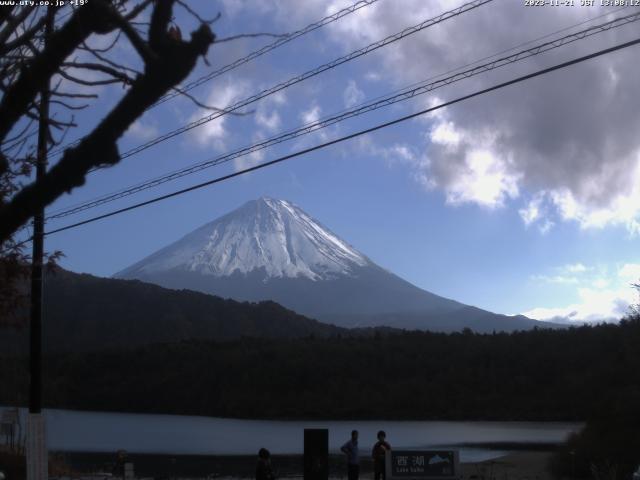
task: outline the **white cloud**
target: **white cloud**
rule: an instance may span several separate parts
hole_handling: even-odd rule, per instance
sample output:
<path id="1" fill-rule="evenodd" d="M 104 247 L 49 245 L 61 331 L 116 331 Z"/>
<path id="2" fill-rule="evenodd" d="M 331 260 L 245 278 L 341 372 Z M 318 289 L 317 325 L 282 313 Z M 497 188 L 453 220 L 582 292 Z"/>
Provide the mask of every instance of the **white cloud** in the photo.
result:
<path id="1" fill-rule="evenodd" d="M 548 233 L 555 224 L 552 220 L 545 219 L 542 224 L 540 224 L 538 228 L 539 228 L 540 233 L 544 235 L 544 234 Z"/>
<path id="2" fill-rule="evenodd" d="M 618 271 L 618 275 L 620 279 L 626 282 L 640 283 L 640 264 L 628 263 L 622 266 Z"/>
<path id="3" fill-rule="evenodd" d="M 364 92 L 358 88 L 357 83 L 353 80 L 349 80 L 346 88 L 343 93 L 344 105 L 348 108 L 352 107 L 360 103 L 364 100 L 365 96 Z"/>
<path id="4" fill-rule="evenodd" d="M 532 280 L 555 284 L 562 284 L 566 286 L 575 286 L 578 301 L 563 307 L 538 307 L 522 313 L 528 317 L 540 320 L 567 322 L 616 322 L 629 313 L 631 306 L 638 304 L 638 294 L 632 285 L 640 280 L 640 264 L 628 263 L 613 269 L 588 267 L 581 263 L 576 263 L 557 268 L 558 272 L 571 272 L 576 275 L 570 276 L 561 275 L 548 276 L 540 275 L 532 277 Z"/>
<path id="5" fill-rule="evenodd" d="M 519 213 L 526 226 L 528 227 L 536 222 L 542 218 L 543 214 L 542 209 L 542 205 L 544 198 L 543 194 L 539 194 L 535 195 L 533 199 L 529 201 L 525 207 L 519 210 Z"/>
<path id="6" fill-rule="evenodd" d="M 561 188 L 551 192 L 551 198 L 559 214 L 562 219 L 576 221 L 583 228 L 603 228 L 609 225 L 624 225 L 631 234 L 640 234 L 640 225 L 638 218 L 640 211 L 640 161 L 640 154 L 634 153 L 635 160 L 630 162 L 625 172 L 619 172 L 621 177 L 617 180 L 606 178 L 610 175 L 604 172 L 600 177 L 587 180 L 581 186 L 578 194 L 567 188 Z M 617 191 L 606 192 L 602 189 L 611 188 L 613 182 L 619 182 Z M 608 170 L 605 164 L 600 170 Z"/>
<path id="7" fill-rule="evenodd" d="M 226 150 L 226 141 L 230 134 L 225 126 L 228 119 L 229 115 L 225 115 L 206 123 L 193 131 L 191 137 L 194 138 L 199 145 L 205 147 L 212 147 L 218 150 Z M 235 80 L 228 80 L 223 85 L 217 84 L 212 87 L 206 103 L 217 108 L 223 109 L 228 107 L 248 94 L 249 86 L 247 82 Z M 205 114 L 210 114 L 211 112 L 198 109 L 191 118 L 191 121 L 199 119 Z"/>
<path id="8" fill-rule="evenodd" d="M 640 128 L 639 102 L 633 84 L 622 79 L 638 77 L 640 65 L 633 60 L 635 53 L 630 50 L 615 53 L 527 83 L 450 107 L 444 121 L 440 112 L 430 116 L 427 131 L 435 140 L 426 153 L 430 161 L 408 167 L 420 170 L 416 176 L 429 178 L 431 183 L 444 190 L 450 203 L 470 202 L 485 206 L 507 205 L 508 200 L 518 198 L 518 192 L 528 192 L 534 200 L 539 192 L 544 192 L 544 200 L 518 208 L 526 225 L 535 226 L 543 233 L 559 222 L 572 222 L 591 229 L 620 224 L 635 233 L 640 233 L 640 138 L 636 133 Z M 394 72 L 388 79 L 396 89 L 475 61 L 490 54 L 597 16 L 604 9 L 523 10 L 518 2 L 505 2 L 499 9 L 483 6 L 372 53 L 366 60 L 376 67 L 365 66 L 366 80 L 378 80 L 381 72 Z M 392 2 L 379 2 L 328 26 L 328 39 L 344 51 L 363 46 L 452 8 L 448 1 L 405 0 L 401 9 Z M 633 30 L 632 26 L 614 30 L 529 59 L 520 64 L 468 79 L 448 91 L 443 97 L 452 99 L 457 91 L 470 92 L 600 48 L 628 40 Z M 307 19 L 346 6 L 344 1 L 309 0 L 300 14 Z M 493 137 L 491 148 L 465 143 L 464 138 Z M 280 3 L 279 10 L 297 10 Z M 585 23 L 572 31 L 590 26 Z M 606 21 L 602 18 L 590 24 Z"/>
<path id="9" fill-rule="evenodd" d="M 396 143 L 389 146 L 380 146 L 375 143 L 372 136 L 366 135 L 358 138 L 358 149 L 366 155 L 372 155 L 380 157 L 387 161 L 389 165 L 400 164 L 419 165 L 423 161 L 420 157 L 416 150 L 406 143 Z"/>
<path id="10" fill-rule="evenodd" d="M 531 279 L 538 282 L 554 284 L 576 285 L 585 281 L 584 273 L 594 270 L 579 262 L 573 264 L 569 264 L 556 268 L 556 273 L 552 275 L 533 275 Z M 603 285 L 602 279 L 593 282 L 593 286 L 602 287 Z"/>
<path id="11" fill-rule="evenodd" d="M 126 135 L 130 137 L 139 141 L 146 141 L 156 137 L 159 135 L 159 130 L 156 124 L 138 119 L 132 124 L 126 132 Z"/>
<path id="12" fill-rule="evenodd" d="M 629 49 L 588 62 L 453 106 L 424 117 L 425 132 L 433 143 L 424 147 L 427 160 L 404 165 L 416 178 L 428 179 L 428 186 L 443 189 L 449 204 L 472 203 L 491 208 L 507 206 L 517 208 L 525 225 L 545 233 L 560 222 L 572 222 L 588 230 L 620 224 L 633 233 L 640 233 L 640 139 L 636 133 L 640 128 L 639 102 L 633 83 L 623 79 L 637 78 L 640 68 L 633 51 Z M 605 8 L 523 9 L 518 2 L 505 2 L 498 8 L 483 6 L 441 23 L 363 57 L 361 64 L 365 82 L 387 80 L 389 90 L 420 82 L 505 49 L 581 22 L 605 12 Z M 393 2 L 377 2 L 326 26 L 322 46 L 337 56 L 393 34 L 452 8 L 450 1 L 404 0 L 401 9 Z M 472 92 L 531 71 L 627 40 L 632 36 L 634 24 L 595 36 L 486 74 L 479 75 L 442 90 L 442 98 L 450 99 L 462 92 Z M 350 5 L 348 0 L 307 0 L 303 9 L 294 2 L 240 1 L 223 0 L 230 15 L 269 15 L 276 24 L 289 31 L 292 25 L 302 26 Z M 350 105 L 358 99 L 358 85 L 349 83 L 343 99 Z M 608 20 L 602 18 L 565 31 L 562 35 Z M 318 118 L 317 110 L 310 110 L 306 119 Z M 521 192 L 526 192 L 525 205 L 518 202 Z M 484 143 L 474 143 L 474 139 L 492 139 Z M 427 102 L 438 103 L 432 95 Z"/>
<path id="13" fill-rule="evenodd" d="M 274 110 L 268 113 L 263 109 L 259 109 L 256 111 L 255 118 L 256 124 L 272 132 L 275 132 L 279 130 L 281 126 L 281 119 L 278 111 Z"/>
<path id="14" fill-rule="evenodd" d="M 347 42 L 349 42 L 342 48 L 353 48 L 379 39 L 385 36 L 385 26 L 378 21 L 379 13 L 378 4 L 374 4 L 365 8 L 362 8 L 352 14 L 345 16 L 338 21 L 331 24 L 331 30 Z M 330 15 L 354 3 L 349 0 L 340 0 L 327 2 L 326 0 L 316 0 L 321 5 L 327 5 L 324 15 Z M 308 2 L 309 5 L 315 2 Z"/>
<path id="15" fill-rule="evenodd" d="M 291 151 L 295 151 L 325 142 L 330 138 L 334 138 L 340 135 L 341 128 L 341 124 L 335 124 L 324 128 L 321 124 L 307 130 L 307 134 L 300 136 L 296 140 L 291 146 Z M 323 116 L 323 112 L 322 108 L 318 103 L 316 99 L 312 99 L 307 108 L 300 111 L 298 117 L 302 125 L 298 126 L 314 124 L 322 120 Z M 340 151 L 343 155 L 347 149 L 354 146 L 357 148 L 363 144 L 360 142 L 355 142 L 352 144 L 343 144 Z"/>
<path id="16" fill-rule="evenodd" d="M 377 72 L 371 71 L 370 71 L 366 73 L 364 77 L 367 81 L 372 82 L 377 82 L 381 80 L 382 78 L 381 74 Z"/>
<path id="17" fill-rule="evenodd" d="M 278 109 L 287 103 L 286 97 L 284 91 L 279 91 L 274 94 L 269 96 L 258 103 L 256 109 L 254 119 L 256 124 L 260 127 L 272 133 L 278 132 L 281 128 L 282 124 L 282 120 Z"/>
<path id="18" fill-rule="evenodd" d="M 317 103 L 313 102 L 311 106 L 307 110 L 301 111 L 300 118 L 304 124 L 315 123 L 320 119 L 321 111 L 321 107 Z"/>
<path id="19" fill-rule="evenodd" d="M 325 128 L 312 129 L 310 134 L 302 137 L 293 145 L 293 149 L 299 149 L 313 144 L 318 141 L 325 142 L 329 137 L 329 129 Z M 302 111 L 299 116 L 300 119 L 303 124 L 312 124 L 318 122 L 321 118 L 322 112 L 321 108 L 314 99 L 308 109 Z M 335 126 L 333 131 L 337 131 L 340 126 Z"/>
<path id="20" fill-rule="evenodd" d="M 540 275 L 532 276 L 532 280 L 539 281 L 544 283 L 559 284 L 579 284 L 578 278 L 571 276 L 564 276 L 560 275 L 550 276 Z"/>
<path id="21" fill-rule="evenodd" d="M 472 133 L 459 128 L 452 121 L 448 120 L 445 113 L 441 113 L 436 119 L 428 134 L 430 145 L 426 153 L 429 162 L 422 165 L 429 168 L 425 175 L 431 177 L 432 183 L 445 190 L 447 203 L 455 205 L 466 203 L 475 203 L 486 208 L 495 208 L 503 206 L 508 198 L 516 198 L 519 194 L 518 182 L 520 176 L 512 170 L 510 159 L 499 153 L 495 146 L 495 136 L 489 132 Z"/>
<path id="22" fill-rule="evenodd" d="M 447 110 L 438 110 L 430 114 L 430 127 L 426 135 L 428 146 L 424 155 L 424 160 L 413 165 L 419 171 L 415 176 L 429 189 L 437 187 L 445 192 L 447 204 L 454 205 L 472 203 L 491 209 L 503 207 L 508 199 L 513 199 L 519 196 L 519 183 L 521 174 L 514 170 L 512 159 L 500 152 L 496 146 L 496 135 L 491 131 L 473 132 L 460 128 L 450 119 Z M 438 97 L 427 100 L 427 105 L 440 104 Z"/>
<path id="23" fill-rule="evenodd" d="M 244 155 L 233 160 L 235 170 L 238 171 L 254 166 L 260 163 L 265 157 L 265 150 L 257 150 L 247 155 Z M 265 139 L 265 136 L 259 132 L 256 132 L 252 137 L 252 143 L 257 143 Z"/>
<path id="24" fill-rule="evenodd" d="M 522 314 L 528 317 L 539 320 L 562 322 L 616 322 L 629 313 L 630 306 L 637 301 L 637 295 L 630 287 L 625 290 L 616 289 L 579 288 L 578 292 L 580 301 L 565 307 L 557 308 L 535 308 Z"/>
<path id="25" fill-rule="evenodd" d="M 561 267 L 561 270 L 571 273 L 583 273 L 589 270 L 585 265 L 579 262 L 578 263 L 565 265 L 564 267 Z"/>
<path id="26" fill-rule="evenodd" d="M 431 142 L 442 145 L 446 148 L 455 149 L 460 145 L 461 139 L 461 134 L 455 128 L 454 123 L 447 121 L 442 121 L 444 122 L 437 123 L 433 126 L 430 132 L 430 138 Z"/>
<path id="27" fill-rule="evenodd" d="M 249 12 L 260 15 L 270 14 L 275 6 L 272 1 L 264 0 L 222 0 L 222 4 L 226 15 L 233 18 L 242 14 L 246 15 Z"/>
<path id="28" fill-rule="evenodd" d="M 606 278 L 598 278 L 593 280 L 592 284 L 594 288 L 600 289 L 604 289 L 610 286 L 611 284 L 611 280 Z"/>
<path id="29" fill-rule="evenodd" d="M 518 196 L 517 176 L 510 173 L 503 160 L 489 150 L 477 149 L 479 150 L 469 150 L 465 155 L 465 162 L 447 186 L 447 202 L 452 204 L 475 203 L 488 208 L 495 208 L 503 206 L 505 201 L 509 197 L 514 198 Z"/>
<path id="30" fill-rule="evenodd" d="M 388 160 L 391 164 L 400 162 L 401 163 L 408 163 L 412 164 L 419 163 L 419 158 L 410 146 L 406 144 L 393 144 L 392 146 L 383 148 L 371 146 L 375 153 L 376 154 Z"/>

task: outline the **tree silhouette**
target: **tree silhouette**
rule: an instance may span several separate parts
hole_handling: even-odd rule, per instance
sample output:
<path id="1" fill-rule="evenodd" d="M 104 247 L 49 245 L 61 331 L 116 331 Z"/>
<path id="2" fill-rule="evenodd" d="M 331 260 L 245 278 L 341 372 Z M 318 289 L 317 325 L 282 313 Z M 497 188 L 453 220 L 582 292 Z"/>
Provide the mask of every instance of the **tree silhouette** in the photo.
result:
<path id="1" fill-rule="evenodd" d="M 120 160 L 117 141 L 143 112 L 183 81 L 194 68 L 199 57 L 204 57 L 215 39 L 210 27 L 214 20 L 206 21 L 183 0 L 93 0 L 65 10 L 53 7 L 0 6 L 0 208 L 0 318 L 7 322 L 7 312 L 14 310 L 20 300 L 22 291 L 19 281 L 24 274 L 28 257 L 14 236 L 38 211 L 85 182 L 85 177 L 91 170 L 117 164 Z M 75 126 L 73 111 L 86 108 L 98 95 L 95 89 L 112 84 L 122 84 L 122 97 L 87 134 L 64 150 L 58 161 L 42 176 L 33 182 L 31 174 L 38 148 L 34 141 L 39 123 L 45 122 L 47 129 L 45 145 L 48 150 L 62 143 L 67 132 Z M 178 26 L 172 23 L 174 6 L 181 7 L 198 20 L 199 27 L 185 40 Z M 127 65 L 109 55 L 115 44 L 128 41 L 139 58 L 136 65 Z M 113 42 L 104 49 L 89 45 L 91 38 L 108 34 L 115 36 Z M 59 115 L 44 115 L 41 108 L 44 91 Z M 84 87 L 80 92 L 68 88 L 75 85 Z"/>

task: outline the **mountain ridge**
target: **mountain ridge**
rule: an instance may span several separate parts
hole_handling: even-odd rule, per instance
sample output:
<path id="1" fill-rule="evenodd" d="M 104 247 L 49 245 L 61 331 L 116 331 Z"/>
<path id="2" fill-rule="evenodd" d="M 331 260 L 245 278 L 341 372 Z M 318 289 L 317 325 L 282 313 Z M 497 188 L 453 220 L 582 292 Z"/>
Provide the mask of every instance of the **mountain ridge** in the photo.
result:
<path id="1" fill-rule="evenodd" d="M 523 316 L 509 316 L 492 313 L 421 289 L 378 265 L 293 203 L 283 200 L 262 197 L 248 202 L 115 274 L 115 278 L 133 278 L 171 288 L 186 288 L 241 301 L 272 300 L 305 316 L 346 328 L 379 326 L 442 331 L 451 331 L 469 328 L 482 332 L 497 330 L 510 331 L 539 327 L 555 327 L 550 324 L 529 319 Z"/>
<path id="2" fill-rule="evenodd" d="M 310 336 L 325 337 L 347 334 L 347 330 L 309 319 L 270 301 L 258 303 L 239 302 L 185 289 L 173 290 L 135 280 L 111 279 L 76 273 L 57 268 L 45 276 L 43 294 L 43 347 L 46 352 L 69 351 L 93 351 L 117 348 L 136 348 L 154 344 L 195 340 L 229 341 L 244 337 L 269 338 L 304 338 Z M 15 330 L 3 327 L 0 331 L 0 352 L 20 354 L 28 351 L 28 329 Z"/>
<path id="3" fill-rule="evenodd" d="M 217 277 L 228 276 L 237 271 L 244 274 L 264 267 L 267 277 L 305 277 L 314 280 L 331 278 L 336 273 L 348 274 L 352 267 L 373 264 L 370 260 L 347 244 L 292 203 L 267 197 L 247 202 L 236 210 L 202 226 L 169 245 L 114 275 L 114 277 L 127 277 L 137 274 L 150 274 L 179 267 L 186 270 Z"/>

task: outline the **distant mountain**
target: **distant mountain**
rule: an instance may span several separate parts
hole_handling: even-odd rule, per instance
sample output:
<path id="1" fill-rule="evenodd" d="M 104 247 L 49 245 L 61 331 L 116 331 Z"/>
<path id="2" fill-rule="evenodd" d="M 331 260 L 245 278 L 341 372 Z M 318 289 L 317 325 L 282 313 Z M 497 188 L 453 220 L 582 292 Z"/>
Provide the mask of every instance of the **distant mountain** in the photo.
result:
<path id="1" fill-rule="evenodd" d="M 306 318 L 273 302 L 242 303 L 188 290 L 171 290 L 138 281 L 100 278 L 84 274 L 77 274 L 60 269 L 46 277 L 43 301 L 43 347 L 49 351 L 87 351 L 111 348 L 129 348 L 160 343 L 173 343 L 185 340 L 230 340 L 244 337 L 282 338 L 323 337 L 346 333 L 346 330 Z M 23 353 L 27 347 L 27 331 L 4 329 L 0 331 L 0 350 L 4 353 Z"/>
<path id="2" fill-rule="evenodd" d="M 304 279 L 312 281 L 337 279 L 346 276 L 352 277 L 357 269 L 374 265 L 371 261 L 336 236 L 300 209 L 289 202 L 264 197 L 249 203 L 221 218 L 198 229 L 174 243 L 115 275 L 123 278 L 155 275 L 170 271 L 182 271 L 215 278 L 224 278 L 239 274 L 244 276 L 258 271 L 262 281 L 287 278 Z"/>
<path id="3" fill-rule="evenodd" d="M 245 204 L 231 213 L 201 227 L 177 241 L 116 274 L 115 278 L 138 279 L 171 288 L 186 288 L 244 301 L 272 300 L 303 315 L 344 327 L 384 326 L 442 331 L 451 331 L 469 328 L 479 332 L 510 331 L 550 325 L 520 316 L 511 317 L 492 313 L 439 296 L 421 289 L 380 267 L 296 206 L 286 201 L 263 197 Z"/>

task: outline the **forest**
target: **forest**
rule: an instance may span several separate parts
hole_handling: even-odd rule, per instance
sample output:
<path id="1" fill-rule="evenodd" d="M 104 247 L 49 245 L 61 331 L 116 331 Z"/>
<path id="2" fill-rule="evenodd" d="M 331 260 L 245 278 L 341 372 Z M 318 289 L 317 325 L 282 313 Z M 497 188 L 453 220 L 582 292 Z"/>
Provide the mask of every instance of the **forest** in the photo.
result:
<path id="1" fill-rule="evenodd" d="M 557 330 L 537 330 L 513 333 L 475 334 L 469 330 L 450 334 L 410 331 L 380 331 L 367 335 L 338 334 L 330 337 L 308 336 L 302 339 L 274 339 L 245 337 L 228 341 L 188 341 L 149 345 L 133 349 L 115 349 L 86 353 L 56 353 L 44 357 L 44 402 L 48 407 L 127 412 L 150 412 L 247 418 L 418 419 L 528 420 L 586 420 L 621 403 L 640 405 L 640 317 L 630 317 L 616 325 L 606 324 Z M 24 357 L 6 356 L 0 360 L 0 404 L 26 404 L 28 364 Z"/>
<path id="2" fill-rule="evenodd" d="M 627 479 L 640 461 L 640 316 L 635 315 L 613 324 L 509 333 L 477 334 L 469 330 L 450 334 L 412 331 L 375 330 L 296 338 L 267 338 L 245 337 L 226 341 L 196 340 L 88 352 L 50 353 L 44 359 L 44 404 L 49 407 L 105 411 L 184 414 L 245 418 L 300 419 L 372 419 L 585 421 L 587 426 L 556 451 L 549 466 L 557 477 Z M 0 354 L 0 405 L 27 405 L 28 363 L 26 357 Z"/>
<path id="3" fill-rule="evenodd" d="M 307 318 L 270 301 L 257 303 L 241 302 L 188 290 L 173 290 L 140 281 L 103 278 L 85 274 L 79 274 L 57 268 L 46 275 L 43 299 L 43 350 L 50 352 L 81 352 L 120 348 L 129 349 L 149 344 L 173 342 L 191 339 L 225 341 L 246 336 L 265 338 L 298 338 L 310 335 L 330 336 L 347 330 Z M 27 353 L 29 346 L 28 329 L 3 326 L 0 321 L 0 351 L 18 355 Z M 28 318 L 28 312 L 24 311 L 21 318 Z"/>

